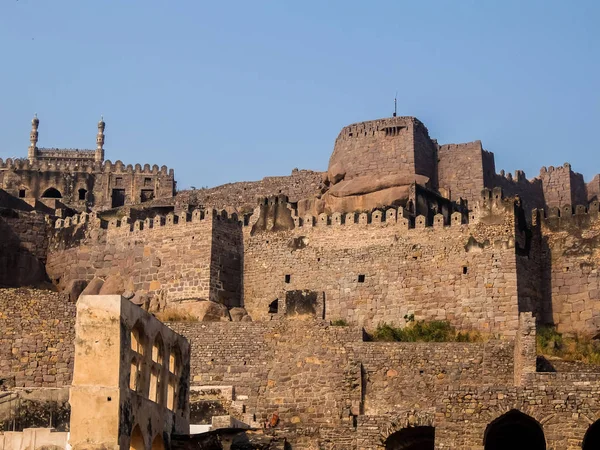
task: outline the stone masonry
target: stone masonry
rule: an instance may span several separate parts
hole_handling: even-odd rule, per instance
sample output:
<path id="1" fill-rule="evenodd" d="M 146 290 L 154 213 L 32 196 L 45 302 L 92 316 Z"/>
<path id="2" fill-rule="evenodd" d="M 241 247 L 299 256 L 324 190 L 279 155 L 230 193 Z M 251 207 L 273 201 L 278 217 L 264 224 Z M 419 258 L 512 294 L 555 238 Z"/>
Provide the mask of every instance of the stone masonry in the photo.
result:
<path id="1" fill-rule="evenodd" d="M 69 430 L 81 448 L 100 449 L 91 438 L 109 429 L 124 449 L 203 448 L 202 435 L 187 438 L 187 413 L 192 426 L 236 429 L 231 443 L 219 442 L 223 449 L 239 438 L 248 448 L 259 428 L 264 448 L 302 450 L 493 450 L 508 448 L 567 450 L 600 448 L 600 369 L 591 363 L 542 360 L 535 354 L 538 326 L 552 325 L 562 333 L 591 337 L 600 335 L 600 177 L 587 182 L 568 165 L 543 167 L 536 178 L 496 171 L 494 156 L 479 142 L 439 145 L 422 122 L 412 117 L 394 117 L 348 125 L 338 134 L 326 173 L 294 170 L 291 175 L 176 193 L 173 171 L 155 166 L 129 166 L 104 160 L 104 120 L 99 123 L 95 150 L 38 149 L 38 119 L 33 118 L 28 159 L 0 161 L 0 449 L 41 433 L 24 432 L 24 428 L 51 426 L 65 433 L 87 407 L 88 390 L 109 418 L 92 429 Z M 373 331 L 382 323 L 403 327 L 412 321 L 444 321 L 459 331 L 477 332 L 472 342 L 373 342 Z M 187 341 L 181 365 L 165 357 L 174 341 L 184 342 L 147 312 L 153 313 Z M 75 350 L 89 369 L 77 371 L 76 387 L 82 394 L 67 404 L 66 389 L 72 388 Z M 174 376 L 179 373 L 191 384 L 175 402 Z M 147 325 L 148 336 L 138 342 L 137 319 Z M 87 383 L 97 375 L 111 391 Z M 204 435 L 206 442 L 226 439 L 213 432 Z M 75 339 L 77 313 L 78 332 L 88 332 L 87 341 Z M 58 448 L 65 448 L 67 436 L 57 435 Z M 102 358 L 105 371 L 90 367 Z M 152 369 L 138 378 L 139 367 Z M 70 417 L 73 402 L 80 408 Z"/>

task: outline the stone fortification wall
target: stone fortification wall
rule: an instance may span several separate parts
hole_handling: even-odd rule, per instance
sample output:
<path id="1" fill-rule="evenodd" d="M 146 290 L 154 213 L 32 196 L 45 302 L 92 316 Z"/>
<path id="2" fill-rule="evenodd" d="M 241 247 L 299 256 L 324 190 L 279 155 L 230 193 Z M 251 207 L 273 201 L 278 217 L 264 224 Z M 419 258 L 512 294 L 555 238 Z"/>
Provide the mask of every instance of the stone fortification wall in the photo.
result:
<path id="1" fill-rule="evenodd" d="M 277 411 L 282 426 L 295 425 L 299 427 L 319 425 L 342 427 L 349 416 L 394 414 L 399 410 L 434 408 L 445 390 L 454 384 L 511 386 L 513 382 L 513 342 L 494 341 L 471 344 L 449 343 L 389 343 L 363 342 L 360 329 L 353 327 L 334 327 L 322 322 L 289 320 L 254 323 L 169 323 L 171 327 L 190 341 L 192 350 L 191 363 L 191 386 L 232 386 L 235 392 L 234 398 L 245 398 L 246 411 L 257 416 L 257 421 L 264 421 Z"/>
<path id="2" fill-rule="evenodd" d="M 175 188 L 174 171 L 165 166 L 135 165 L 125 165 L 120 161 L 113 163 L 107 160 L 103 162 L 58 160 L 44 160 L 31 162 L 25 159 L 9 160 L 4 161 L 0 160 L 0 187 L 15 196 L 22 196 L 28 198 L 42 198 L 50 188 L 57 190 L 64 204 L 81 209 L 91 205 L 101 209 L 114 207 L 113 200 L 117 190 L 118 196 L 123 196 L 124 204 L 133 204 L 156 198 L 173 197 Z"/>
<path id="3" fill-rule="evenodd" d="M 415 173 L 426 176 L 435 182 L 437 165 L 435 159 L 435 146 L 429 138 L 426 127 L 417 119 L 412 117 L 396 117 L 354 124 L 343 128 L 336 140 L 329 164 L 330 169 L 337 165 L 343 167 L 346 180 L 364 176 L 375 175 L 379 176 L 394 175 L 401 176 L 409 182 L 414 179 Z"/>
<path id="4" fill-rule="evenodd" d="M 528 180 L 524 172 L 519 170 L 515 171 L 514 177 L 511 173 L 506 173 L 502 169 L 499 174 L 495 174 L 490 181 L 491 185 L 501 187 L 506 196 L 519 196 L 525 211 L 529 212 L 536 208 L 541 208 L 545 207 L 545 200 L 544 196 L 543 183 L 540 178 L 535 178 Z"/>
<path id="5" fill-rule="evenodd" d="M 355 351 L 362 365 L 366 381 L 363 388 L 364 406 L 364 415 L 381 415 L 392 414 L 397 410 L 413 409 L 435 407 L 441 391 L 454 385 L 479 385 L 483 384 L 506 385 L 513 385 L 513 359 L 514 347 L 512 342 L 500 341 L 492 341 L 485 343 L 398 343 L 364 342 L 357 345 Z"/>
<path id="6" fill-rule="evenodd" d="M 586 204 L 597 196 L 600 191 L 600 185 L 597 178 L 586 185 L 582 175 L 571 170 L 570 164 L 566 163 L 561 167 L 542 167 L 539 176 L 528 181 L 523 171 L 517 170 L 514 175 L 503 170 L 496 174 L 494 154 L 483 149 L 480 140 L 469 143 L 439 145 L 438 151 L 439 189 L 442 194 L 455 201 L 461 198 L 468 200 L 471 206 L 477 200 L 481 189 L 500 187 L 506 196 L 519 196 L 525 211 L 529 212 L 536 208 L 555 207 L 574 204 Z"/>
<path id="7" fill-rule="evenodd" d="M 83 279 L 89 281 L 95 277 L 105 278 L 111 275 L 120 275 L 129 290 L 151 293 L 165 292 L 168 302 L 190 298 L 210 299 L 230 306 L 239 306 L 241 290 L 241 253 L 241 227 L 237 221 L 221 217 L 211 210 L 203 211 L 197 210 L 191 216 L 185 213 L 130 223 L 128 218 L 113 219 L 106 224 L 96 217 L 84 214 L 63 220 L 58 218 L 50 248 L 47 265 L 48 275 L 61 287 L 66 287 L 71 280 Z"/>
<path id="8" fill-rule="evenodd" d="M 50 225 L 44 215 L 36 212 L 26 212 L 9 209 L 0 208 L 0 286 L 19 286 L 36 285 L 46 280 L 44 265 L 46 259 L 48 246 L 48 233 L 50 229 Z"/>
<path id="9" fill-rule="evenodd" d="M 565 205 L 577 204 L 573 200 L 572 172 L 570 164 L 566 163 L 560 167 L 549 166 L 546 170 L 546 166 L 541 168 L 539 177 L 542 181 L 545 204 L 549 207 L 559 207 Z"/>
<path id="10" fill-rule="evenodd" d="M 539 422 L 550 448 L 581 449 L 581 442 L 589 426 L 599 416 L 600 404 L 597 400 L 600 387 L 600 373 L 535 373 L 535 335 L 532 316 L 522 318 L 518 350 L 513 341 L 490 341 L 483 343 L 397 343 L 363 342 L 358 328 L 329 326 L 319 321 L 274 321 L 258 323 L 174 323 L 168 324 L 189 340 L 192 348 L 191 365 L 192 386 L 233 387 L 232 409 L 244 402 L 246 413 L 263 422 L 277 413 L 279 421 L 274 432 L 284 433 L 294 449 L 332 448 L 326 444 L 337 443 L 346 448 L 379 449 L 390 435 L 407 427 L 423 426 L 435 427 L 435 448 L 481 448 L 489 426 L 510 410 L 519 410 L 517 421 L 526 414 Z M 515 386 L 517 365 L 524 383 Z"/>
<path id="11" fill-rule="evenodd" d="M 480 193 L 484 187 L 492 187 L 485 184 L 484 180 L 483 159 L 484 151 L 480 141 L 475 141 L 470 143 L 441 145 L 438 152 L 439 182 L 440 191 L 444 193 L 447 198 L 456 201 L 460 198 L 467 200 L 469 205 L 473 205 L 480 198 Z"/>
<path id="12" fill-rule="evenodd" d="M 170 323 L 169 326 L 189 340 L 192 349 L 191 364 L 191 386 L 233 386 L 236 397 L 248 397 L 244 402 L 248 413 L 256 414 L 259 421 L 264 421 L 277 411 L 282 425 L 307 424 L 339 424 L 343 414 L 348 419 L 353 406 L 358 414 L 360 399 L 360 368 L 355 362 L 352 353 L 352 345 L 361 339 L 361 332 L 358 328 L 342 327 L 332 327 L 325 323 L 308 321 L 274 321 L 255 323 Z"/>
<path id="13" fill-rule="evenodd" d="M 574 211 L 570 204 L 560 208 L 552 208 L 544 212 L 534 212 L 534 221 L 540 225 L 539 248 L 542 271 L 542 280 L 544 303 L 547 307 L 543 317 L 546 322 L 555 323 L 560 331 L 571 332 L 597 333 L 600 326 L 600 244 L 600 222 L 598 201 L 593 201 L 587 210 L 584 206 L 577 206 Z"/>
<path id="14" fill-rule="evenodd" d="M 251 233 L 251 227 L 244 227 L 244 306 L 255 320 L 269 317 L 269 305 L 276 299 L 283 301 L 286 291 L 305 289 L 325 293 L 326 319 L 342 319 L 371 329 L 381 322 L 404 324 L 404 315 L 413 313 L 418 320 L 447 320 L 460 328 L 511 334 L 517 324 L 518 304 L 514 214 L 512 210 L 481 223 L 461 224 L 461 213 L 453 213 L 450 225 L 444 227 L 442 215 L 436 216 L 433 227 L 425 227 L 425 219 L 419 215 L 413 228 L 409 228 L 409 221 L 394 209 L 358 214 L 297 218 L 294 230 Z"/>
<path id="15" fill-rule="evenodd" d="M 596 201 L 600 201 L 600 175 L 596 175 L 587 185 L 588 200 L 589 202 Z"/>
<path id="16" fill-rule="evenodd" d="M 3 385 L 7 387 L 61 387 L 69 385 L 72 377 L 74 346 L 75 305 L 62 295 L 48 291 L 20 289 L 0 289 L 0 328 L 3 332 L 0 336 L 0 377 L 4 380 Z"/>

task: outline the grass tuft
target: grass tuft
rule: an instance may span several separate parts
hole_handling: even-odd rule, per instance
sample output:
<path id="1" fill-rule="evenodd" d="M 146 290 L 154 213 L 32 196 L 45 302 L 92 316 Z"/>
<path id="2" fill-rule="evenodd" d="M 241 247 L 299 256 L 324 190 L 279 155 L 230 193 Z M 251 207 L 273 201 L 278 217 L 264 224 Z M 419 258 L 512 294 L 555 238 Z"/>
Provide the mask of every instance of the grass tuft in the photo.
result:
<path id="1" fill-rule="evenodd" d="M 348 326 L 348 324 L 346 320 L 342 319 L 335 319 L 337 320 L 332 320 L 331 323 L 332 326 Z"/>
<path id="2" fill-rule="evenodd" d="M 370 336 L 373 341 L 402 342 L 482 342 L 483 338 L 480 333 L 473 331 L 457 331 L 448 321 L 411 321 L 404 328 L 396 327 L 391 324 L 384 323 L 380 323 L 375 330 Z"/>
<path id="3" fill-rule="evenodd" d="M 155 313 L 154 316 L 162 322 L 199 322 L 198 317 L 182 311 L 172 310 L 167 309 L 163 311 Z"/>
<path id="4" fill-rule="evenodd" d="M 537 328 L 536 341 L 537 353 L 541 355 L 558 357 L 568 361 L 579 361 L 590 364 L 600 365 L 600 342 L 588 336 L 575 335 L 571 337 L 567 337 L 558 332 L 554 326 L 544 325 Z"/>

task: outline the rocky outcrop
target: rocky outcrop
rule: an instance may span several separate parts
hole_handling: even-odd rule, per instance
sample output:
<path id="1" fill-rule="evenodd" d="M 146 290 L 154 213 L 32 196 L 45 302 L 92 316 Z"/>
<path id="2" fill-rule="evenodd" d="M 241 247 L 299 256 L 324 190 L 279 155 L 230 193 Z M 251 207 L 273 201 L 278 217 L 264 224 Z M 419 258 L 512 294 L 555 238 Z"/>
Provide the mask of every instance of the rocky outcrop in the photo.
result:
<path id="1" fill-rule="evenodd" d="M 99 295 L 104 283 L 104 280 L 100 278 L 96 277 L 96 278 L 92 279 L 85 289 L 82 291 L 80 295 Z"/>

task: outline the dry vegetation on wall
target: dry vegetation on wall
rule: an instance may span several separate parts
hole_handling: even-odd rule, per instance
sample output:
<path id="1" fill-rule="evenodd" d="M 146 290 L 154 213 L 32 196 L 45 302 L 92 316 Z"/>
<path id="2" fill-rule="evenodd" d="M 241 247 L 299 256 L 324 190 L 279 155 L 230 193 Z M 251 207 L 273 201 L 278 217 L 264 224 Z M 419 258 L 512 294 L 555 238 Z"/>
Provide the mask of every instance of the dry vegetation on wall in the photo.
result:
<path id="1" fill-rule="evenodd" d="M 380 323 L 377 327 L 369 336 L 373 341 L 396 342 L 480 342 L 484 341 L 484 336 L 480 333 L 476 331 L 457 331 L 448 321 L 414 321 L 414 316 L 406 316 L 408 324 L 404 327 L 397 327 L 392 324 Z"/>
<path id="2" fill-rule="evenodd" d="M 574 334 L 571 336 L 564 336 L 560 333 L 552 326 L 542 326 L 537 328 L 537 354 L 545 356 L 558 357 L 568 361 L 581 361 L 590 364 L 600 365 L 600 341 L 589 336 Z"/>
<path id="3" fill-rule="evenodd" d="M 166 309 L 166 310 L 154 313 L 154 316 L 162 322 L 198 322 L 199 320 L 198 316 L 193 315 L 188 312 L 178 310 Z"/>

